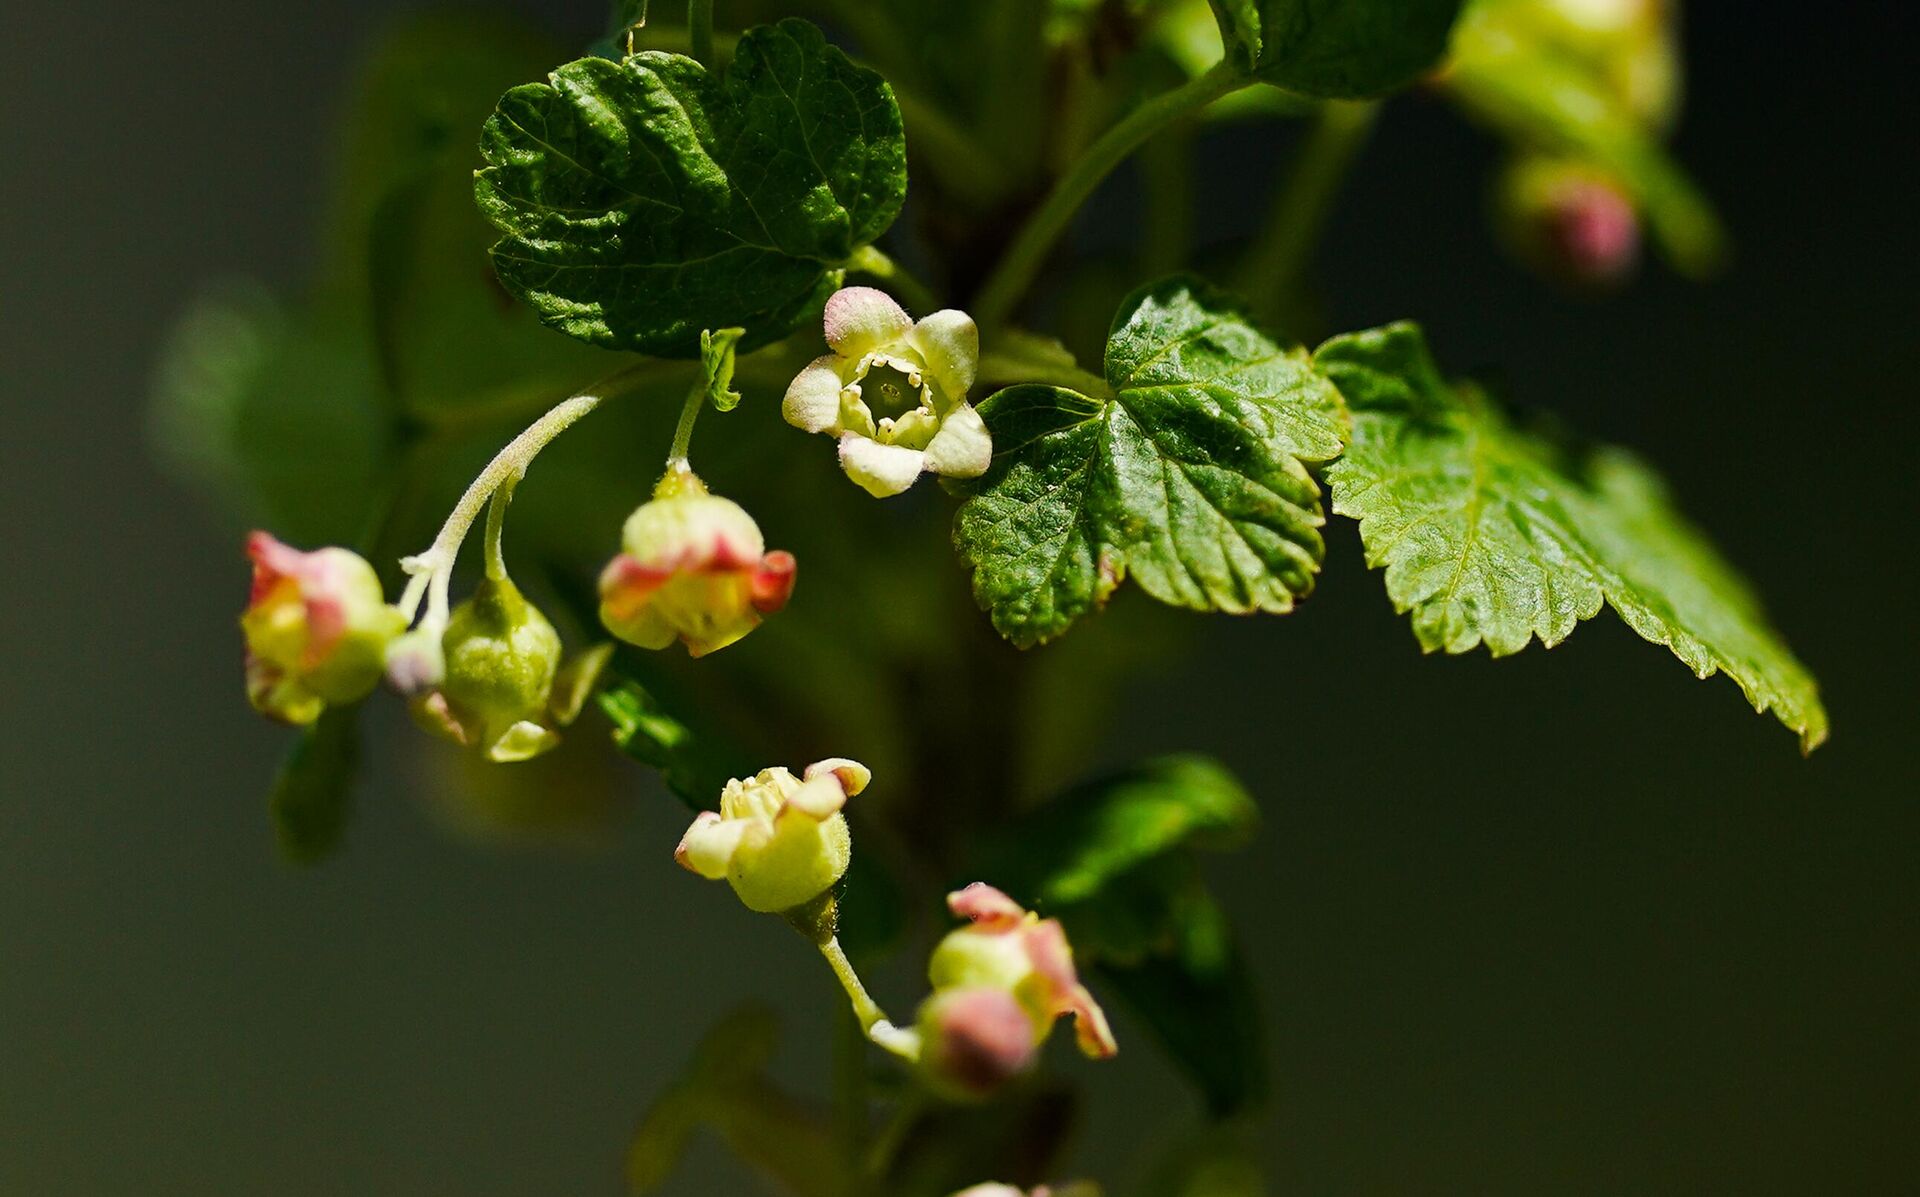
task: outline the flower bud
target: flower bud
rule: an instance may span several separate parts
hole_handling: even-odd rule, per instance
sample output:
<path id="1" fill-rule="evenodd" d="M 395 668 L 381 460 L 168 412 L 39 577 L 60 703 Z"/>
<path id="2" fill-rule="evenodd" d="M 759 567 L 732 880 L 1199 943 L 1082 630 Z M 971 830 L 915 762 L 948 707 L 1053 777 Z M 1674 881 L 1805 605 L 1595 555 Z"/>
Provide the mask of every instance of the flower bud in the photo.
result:
<path id="1" fill-rule="evenodd" d="M 655 497 L 632 512 L 623 528 L 622 551 L 604 570 L 600 580 L 601 620 L 616 637 L 642 648 L 664 649 L 678 637 L 696 658 L 736 642 L 757 627 L 763 616 L 782 609 L 792 591 L 796 564 L 792 555 L 784 551 L 766 552 L 761 531 L 751 516 L 735 502 L 709 493 L 692 471 L 681 465 L 664 477 Z"/>
<path id="2" fill-rule="evenodd" d="M 1640 221 L 1630 196 L 1608 175 L 1585 164 L 1534 158 L 1509 169 L 1502 182 L 1501 206 L 1508 237 L 1520 255 L 1547 273 L 1579 285 L 1601 287 L 1619 284 L 1633 271 L 1639 255 Z"/>
<path id="3" fill-rule="evenodd" d="M 1118 1051 L 1103 1011 L 1077 976 L 1065 931 L 1057 919 L 1042 920 L 990 885 L 975 883 L 949 896 L 949 908 L 970 925 L 949 933 L 936 947 L 929 962 L 929 979 L 935 992 L 921 1008 L 919 1023 L 924 1044 L 921 1064 L 937 1089 L 982 1097 L 1029 1066 L 1060 1015 L 1073 1015 L 1079 1048 L 1091 1058 L 1106 1058 Z M 1009 1011 L 1017 1013 L 1025 1035 L 1025 1053 L 1014 1050 Z"/>
<path id="4" fill-rule="evenodd" d="M 364 697 L 379 681 L 386 646 L 404 630 L 406 621 L 399 611 L 385 602 L 375 569 L 359 555 L 337 546 L 306 553 L 292 548 L 257 530 L 248 537 L 247 552 L 253 567 L 252 591 L 241 622 L 246 644 L 246 674 L 249 699 L 259 711 L 292 724 L 312 723 L 326 706 L 346 704 Z"/>
<path id="5" fill-rule="evenodd" d="M 549 702 L 562 652 L 561 640 L 549 621 L 505 578 L 483 580 L 471 598 L 454 609 L 441 643 L 446 667 L 440 685 L 414 701 L 415 714 L 425 727 L 499 762 L 523 761 L 552 747 L 559 738 L 546 724 Z"/>
<path id="6" fill-rule="evenodd" d="M 972 318 L 960 310 L 944 309 L 913 322 L 891 297 L 870 287 L 837 290 L 824 307 L 825 336 L 832 352 L 813 361 L 792 381 L 783 402 L 783 416 L 794 427 L 837 437 L 841 466 L 852 480 L 877 498 L 906 491 L 923 471 L 962 479 L 984 474 L 993 454 L 986 425 L 966 397 L 977 375 L 980 336 Z"/>
<path id="7" fill-rule="evenodd" d="M 711 880 L 726 879 L 744 904 L 754 911 L 777 913 L 801 907 L 837 884 L 850 863 L 850 833 L 841 810 L 847 798 L 862 792 L 871 776 L 863 765 L 843 758 L 833 758 L 810 765 L 799 779 L 783 766 L 766 769 L 750 779 L 729 781 L 722 794 L 720 812 L 704 811 L 694 820 L 676 850 L 675 859 L 685 868 Z"/>

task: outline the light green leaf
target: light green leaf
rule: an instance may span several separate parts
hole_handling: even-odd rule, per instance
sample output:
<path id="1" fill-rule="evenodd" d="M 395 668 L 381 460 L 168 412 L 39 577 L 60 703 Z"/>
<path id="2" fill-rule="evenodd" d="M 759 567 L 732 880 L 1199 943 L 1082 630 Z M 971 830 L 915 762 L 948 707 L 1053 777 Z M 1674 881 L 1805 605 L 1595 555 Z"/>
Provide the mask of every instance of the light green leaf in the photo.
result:
<path id="1" fill-rule="evenodd" d="M 601 709 L 613 725 L 613 741 L 625 755 L 659 770 L 668 788 L 694 810 L 704 809 L 716 803 L 723 787 L 732 776 L 745 776 L 749 772 L 734 768 L 718 749 L 668 710 L 639 681 L 616 674 L 615 679 L 596 696 Z"/>
<path id="2" fill-rule="evenodd" d="M 1445 89 L 1476 117 L 1528 150 L 1582 159 L 1604 170 L 1626 189 L 1645 215 L 1655 241 L 1677 270 L 1695 276 L 1711 272 L 1725 256 L 1725 235 L 1714 210 L 1666 150 L 1656 121 L 1635 109 L 1631 99 L 1592 62 L 1587 61 L 1526 24 L 1504 20 L 1513 6 L 1481 6 L 1460 26 L 1445 79 Z"/>
<path id="3" fill-rule="evenodd" d="M 1398 90 L 1432 67 L 1446 49 L 1449 33 L 1461 6 L 1460 0 L 1213 0 L 1229 52 L 1238 60 L 1253 52 L 1255 77 L 1294 92 L 1324 98 L 1366 98 Z"/>
<path id="4" fill-rule="evenodd" d="M 1608 603 L 1644 638 L 1666 645 L 1701 678 L 1723 671 L 1739 684 L 1758 712 L 1773 711 L 1810 750 L 1826 738 L 1828 721 L 1812 678 L 1768 625 L 1748 587 L 1671 505 L 1661 484 L 1649 470 L 1618 449 L 1579 454 L 1514 427 L 1481 391 L 1469 384 L 1449 385 L 1441 376 L 1417 327 L 1404 324 L 1335 338 L 1316 351 L 1315 363 L 1340 386 L 1354 412 L 1353 443 L 1328 473 L 1336 512 L 1358 518 L 1370 565 L 1385 568 L 1388 593 L 1398 609 L 1409 613 L 1423 648 L 1460 654 L 1484 643 L 1495 656 L 1517 652 L 1536 638 L 1551 647 Z"/>
<path id="5" fill-rule="evenodd" d="M 483 212 L 505 236 L 491 251 L 498 278 L 554 327 L 594 344 L 667 356 L 696 357 L 702 329 L 742 327 L 746 349 L 784 336 L 837 285 L 847 255 L 884 233 L 901 208 L 907 184 L 901 116 L 889 86 L 876 72 L 853 64 L 812 25 L 791 18 L 746 32 L 723 80 L 687 57 L 648 51 L 619 62 L 585 58 L 554 70 L 549 81 L 507 92 L 484 127 L 476 196 Z"/>
<path id="6" fill-rule="evenodd" d="M 1282 349 L 1220 296 L 1195 280 L 1174 278 L 1139 291 L 1124 304 L 1107 341 L 1105 372 L 1111 398 L 1042 384 L 1015 386 L 989 397 L 981 406 L 997 451 L 988 475 L 970 485 L 955 524 L 956 548 L 974 571 L 973 594 L 1003 636 L 1024 647 L 1052 639 L 1105 600 L 1128 575 L 1161 602 L 1197 610 L 1286 612 L 1311 589 L 1323 551 L 1319 489 L 1302 463 L 1328 460 L 1342 450 L 1347 420 L 1338 395 L 1310 366 L 1303 351 Z"/>
<path id="7" fill-rule="evenodd" d="M 269 796 L 269 810 L 282 857 L 292 864 L 309 865 L 318 863 L 337 851 L 351 812 L 351 788 L 358 761 L 357 709 L 331 707 L 313 724 L 302 730 L 281 768 Z"/>
<path id="8" fill-rule="evenodd" d="M 702 330 L 700 341 L 703 385 L 707 399 L 713 407 L 722 412 L 734 410 L 743 396 L 731 389 L 736 367 L 736 348 L 745 331 L 739 327 L 715 331 Z"/>

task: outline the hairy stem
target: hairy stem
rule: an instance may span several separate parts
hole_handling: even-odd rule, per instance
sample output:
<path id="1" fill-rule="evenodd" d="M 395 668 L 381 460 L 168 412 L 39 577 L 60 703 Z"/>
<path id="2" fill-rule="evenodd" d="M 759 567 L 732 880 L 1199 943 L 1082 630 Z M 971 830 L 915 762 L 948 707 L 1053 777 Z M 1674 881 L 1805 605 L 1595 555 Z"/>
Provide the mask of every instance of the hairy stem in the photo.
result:
<path id="1" fill-rule="evenodd" d="M 677 464 L 687 463 L 691 437 L 696 422 L 707 401 L 706 379 L 702 377 L 694 383 L 680 413 L 668 456 L 669 471 Z"/>
<path id="2" fill-rule="evenodd" d="M 1240 271 L 1239 290 L 1254 302 L 1256 314 L 1269 320 L 1282 313 L 1315 246 L 1340 185 L 1369 132 L 1377 115 L 1378 103 L 1329 101 L 1321 106 L 1265 224 L 1247 252 Z"/>
<path id="3" fill-rule="evenodd" d="M 1100 183 L 1141 144 L 1159 130 L 1246 84 L 1244 77 L 1224 62 L 1185 84 L 1146 101 L 1096 139 L 1069 168 L 1023 226 L 983 286 L 973 310 L 983 327 L 1003 325 L 1032 283 L 1046 257 L 1075 214 Z"/>
<path id="4" fill-rule="evenodd" d="M 488 507 L 486 525 L 483 539 L 484 567 L 487 578 L 496 582 L 505 581 L 508 576 L 505 563 L 502 543 L 505 513 L 511 499 L 515 481 L 510 478 L 494 491 Z"/>

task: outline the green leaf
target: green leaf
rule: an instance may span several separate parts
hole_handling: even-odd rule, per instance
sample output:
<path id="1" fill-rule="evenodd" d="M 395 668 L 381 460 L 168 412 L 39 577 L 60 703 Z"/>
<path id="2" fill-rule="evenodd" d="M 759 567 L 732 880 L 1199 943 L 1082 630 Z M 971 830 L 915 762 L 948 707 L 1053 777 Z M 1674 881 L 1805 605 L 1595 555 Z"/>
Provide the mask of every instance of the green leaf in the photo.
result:
<path id="1" fill-rule="evenodd" d="M 957 515 L 955 545 L 973 572 L 974 596 L 1002 634 L 1023 647 L 1050 640 L 1107 599 L 1129 573 L 1156 600 L 1195 610 L 1287 612 L 1311 588 L 1323 551 L 1319 489 L 1302 463 L 1325 461 L 1341 452 L 1347 421 L 1337 393 L 1311 368 L 1303 351 L 1282 349 L 1222 297 L 1195 280 L 1174 278 L 1143 289 L 1124 303 L 1107 341 L 1105 372 L 1110 398 L 1048 385 L 1019 385 L 990 396 L 979 408 L 994 437 L 996 458 Z"/>
<path id="2" fill-rule="evenodd" d="M 746 349 L 785 335 L 838 284 L 846 257 L 884 232 L 899 212 L 907 185 L 901 116 L 889 86 L 876 72 L 855 65 L 808 22 L 790 19 L 746 32 L 723 80 L 685 56 L 646 51 L 619 62 L 585 58 L 554 70 L 549 81 L 506 92 L 484 129 L 476 195 L 482 211 L 504 235 L 491 252 L 500 281 L 556 328 L 594 344 L 667 356 L 696 357 L 702 329 L 742 327 Z"/>
<path id="3" fill-rule="evenodd" d="M 1656 475 L 1619 449 L 1576 452 L 1514 427 L 1478 388 L 1444 381 L 1417 327 L 1403 324 L 1335 338 L 1318 349 L 1314 361 L 1340 386 L 1355 414 L 1353 444 L 1329 472 L 1335 511 L 1357 518 L 1370 565 L 1385 568 L 1388 593 L 1397 608 L 1410 613 L 1423 648 L 1460 654 L 1484 643 L 1495 656 L 1518 652 L 1535 638 L 1551 647 L 1608 603 L 1644 638 L 1667 646 L 1701 678 L 1723 671 L 1737 682 L 1758 712 L 1773 711 L 1809 751 L 1826 738 L 1828 721 L 1814 681 L 1770 627 L 1747 586 L 1673 507 Z"/>
<path id="4" fill-rule="evenodd" d="M 706 396 L 713 407 L 722 412 L 732 411 L 743 397 L 731 388 L 736 366 L 736 347 L 746 330 L 739 328 L 730 328 L 716 331 L 703 330 L 700 339 L 700 353 L 702 365 L 702 378 Z"/>
<path id="5" fill-rule="evenodd" d="M 283 764 L 271 790 L 268 805 L 280 853 L 288 862 L 306 866 L 318 863 L 337 851 L 350 815 L 351 786 L 358 762 L 357 710 L 353 708 L 330 708 L 313 724 L 303 729 Z"/>
<path id="6" fill-rule="evenodd" d="M 1256 0 L 1235 0 L 1215 0 L 1215 8 L 1229 52 L 1241 60 L 1252 50 L 1255 77 L 1294 92 L 1324 98 L 1367 98 L 1400 89 L 1431 68 L 1443 53 L 1462 0 Z"/>
<path id="7" fill-rule="evenodd" d="M 1712 208 L 1662 144 L 1660 133 L 1593 66 L 1545 39 L 1496 23 L 1499 9 L 1463 23 L 1445 79 L 1446 90 L 1470 112 L 1525 148 L 1550 154 L 1574 156 L 1602 168 L 1625 188 L 1643 211 L 1656 242 L 1677 270 L 1695 276 L 1711 272 L 1725 256 L 1725 234 Z"/>
<path id="8" fill-rule="evenodd" d="M 625 754 L 660 771 L 667 787 L 693 810 L 706 809 L 716 802 L 728 779 L 745 775 L 751 771 L 735 768 L 723 752 L 666 709 L 644 686 L 630 677 L 620 677 L 597 695 L 601 710 L 612 723 L 614 744 Z"/>

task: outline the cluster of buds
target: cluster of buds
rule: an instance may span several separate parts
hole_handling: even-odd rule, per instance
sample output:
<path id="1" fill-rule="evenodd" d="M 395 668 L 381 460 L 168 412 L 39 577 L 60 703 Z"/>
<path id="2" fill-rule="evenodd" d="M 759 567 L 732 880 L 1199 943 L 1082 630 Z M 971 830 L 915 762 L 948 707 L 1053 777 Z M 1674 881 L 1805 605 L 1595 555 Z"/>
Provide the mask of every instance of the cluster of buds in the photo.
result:
<path id="1" fill-rule="evenodd" d="M 1041 919 L 992 886 L 977 882 L 948 896 L 949 909 L 969 924 L 948 934 L 933 952 L 928 969 L 933 992 L 920 1007 L 921 1068 L 934 1088 L 961 1099 L 978 1099 L 991 1095 L 1010 1079 L 1030 1069 L 1056 1021 L 1063 1015 L 1073 1016 L 1078 1047 L 1088 1058 L 1110 1058 L 1118 1050 L 1103 1011 L 1078 977 L 1065 931 L 1057 919 Z"/>
<path id="2" fill-rule="evenodd" d="M 795 579 L 796 563 L 790 552 L 766 550 L 760 527 L 740 505 L 710 492 L 684 461 L 673 463 L 655 490 L 654 497 L 631 513 L 622 530 L 622 552 L 604 569 L 599 584 L 601 621 L 617 638 L 643 648 L 662 649 L 679 639 L 695 658 L 737 642 L 788 601 Z"/>
<path id="3" fill-rule="evenodd" d="M 252 589 L 241 622 L 246 648 L 245 669 L 248 698 L 260 712 L 287 723 L 306 724 L 315 721 L 327 706 L 349 704 L 365 697 L 379 681 L 387 648 L 405 630 L 406 617 L 385 602 L 378 576 L 367 561 L 347 549 L 332 547 L 304 553 L 258 530 L 247 537 L 246 552 L 252 564 Z"/>
<path id="4" fill-rule="evenodd" d="M 971 316 L 953 309 L 937 311 L 915 323 L 893 298 L 873 288 L 854 287 L 837 290 L 824 307 L 825 336 L 832 352 L 813 361 L 792 382 L 782 403 L 785 420 L 806 431 L 836 436 L 841 466 L 852 480 L 877 498 L 904 493 L 924 471 L 955 478 L 977 477 L 986 471 L 992 456 L 991 439 L 984 422 L 966 398 L 976 379 L 980 336 Z"/>
<path id="5" fill-rule="evenodd" d="M 719 812 L 703 811 L 691 824 L 675 852 L 675 860 L 694 873 L 712 880 L 726 879 L 749 910 L 776 914 L 798 909 L 829 891 L 845 874 L 851 859 L 850 834 L 842 807 L 869 784 L 870 772 L 863 764 L 844 758 L 832 758 L 809 765 L 799 778 L 783 766 L 765 769 L 752 778 L 730 780 L 722 793 Z"/>

